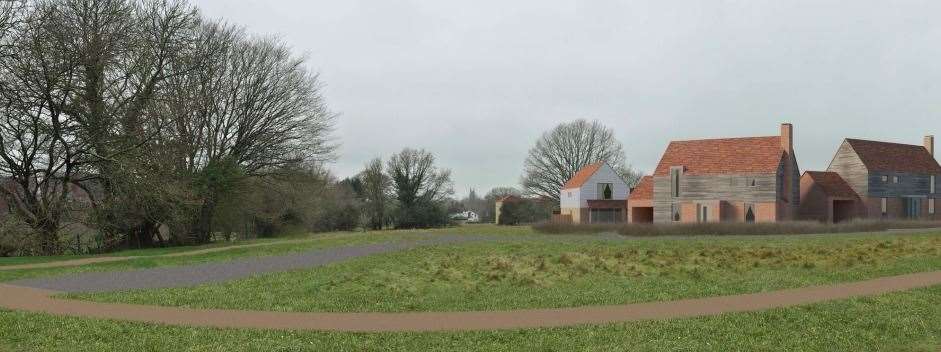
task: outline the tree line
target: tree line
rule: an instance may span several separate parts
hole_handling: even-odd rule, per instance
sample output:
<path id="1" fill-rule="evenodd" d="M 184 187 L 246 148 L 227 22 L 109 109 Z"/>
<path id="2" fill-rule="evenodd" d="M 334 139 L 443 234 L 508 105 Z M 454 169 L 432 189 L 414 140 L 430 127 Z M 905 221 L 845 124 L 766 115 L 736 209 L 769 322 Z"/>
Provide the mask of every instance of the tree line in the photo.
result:
<path id="1" fill-rule="evenodd" d="M 336 115 L 327 108 L 318 74 L 307 69 L 305 59 L 277 38 L 253 35 L 237 25 L 206 18 L 185 0 L 0 0 L 0 199 L 8 213 L 0 215 L 0 255 L 103 251 L 120 248 L 206 243 L 220 237 L 252 234 L 266 237 L 285 232 L 396 228 L 422 228 L 448 225 L 448 213 L 462 208 L 476 211 L 484 221 L 492 221 L 495 201 L 506 195 L 524 195 L 557 201 L 560 186 L 580 168 L 595 161 L 608 161 L 631 183 L 638 177 L 626 163 L 623 148 L 606 126 L 582 120 L 562 124 L 542 136 L 526 159 L 521 191 L 501 187 L 480 198 L 475 192 L 463 201 L 454 201 L 450 170 L 438 168 L 431 152 L 407 148 L 385 160 L 374 159 L 355 177 L 337 181 L 323 166 L 334 159 L 337 143 L 332 134 Z"/>
<path id="2" fill-rule="evenodd" d="M 51 0 L 21 1 L 3 0 L 0 5 L 0 194 L 12 214 L 5 215 L 2 231 L 13 234 L 14 222 L 27 230 L 34 254 L 60 254 L 70 246 L 62 237 L 64 228 L 77 224 L 95 229 L 95 241 L 104 249 L 126 246 L 151 246 L 155 243 L 206 243 L 218 232 L 220 214 L 254 212 L 264 215 L 264 209 L 232 209 L 240 200 L 264 198 L 262 183 L 330 184 L 320 165 L 333 158 L 336 145 L 330 133 L 336 116 L 325 105 L 318 76 L 305 67 L 305 59 L 278 39 L 251 35 L 238 26 L 205 18 L 192 5 L 182 0 Z"/>

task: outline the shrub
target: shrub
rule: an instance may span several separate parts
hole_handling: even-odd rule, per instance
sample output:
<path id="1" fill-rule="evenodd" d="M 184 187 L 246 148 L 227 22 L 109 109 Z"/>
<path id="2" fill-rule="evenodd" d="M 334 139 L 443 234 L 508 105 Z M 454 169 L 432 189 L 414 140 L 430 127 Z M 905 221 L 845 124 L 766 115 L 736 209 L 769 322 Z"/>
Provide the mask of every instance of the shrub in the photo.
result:
<path id="1" fill-rule="evenodd" d="M 525 199 L 517 201 L 503 203 L 500 214 L 499 225 L 508 225 L 531 224 L 547 220 L 551 215 L 551 210 L 547 207 L 545 202 L 541 202 L 536 200 Z"/>
<path id="2" fill-rule="evenodd" d="M 550 234 L 577 234 L 616 233 L 627 236 L 647 237 L 656 236 L 740 235 L 820 234 L 835 233 L 873 232 L 895 229 L 941 228 L 941 222 L 911 221 L 885 221 L 858 220 L 835 224 L 815 222 L 742 223 L 701 223 L 679 224 L 609 224 L 605 225 L 591 224 L 582 225 L 578 224 L 566 224 L 544 223 L 533 226 L 534 231 Z"/>
<path id="3" fill-rule="evenodd" d="M 0 257 L 13 256 L 20 256 L 35 255 L 39 253 L 39 244 L 29 226 L 22 222 L 15 216 L 7 213 L 0 221 Z"/>

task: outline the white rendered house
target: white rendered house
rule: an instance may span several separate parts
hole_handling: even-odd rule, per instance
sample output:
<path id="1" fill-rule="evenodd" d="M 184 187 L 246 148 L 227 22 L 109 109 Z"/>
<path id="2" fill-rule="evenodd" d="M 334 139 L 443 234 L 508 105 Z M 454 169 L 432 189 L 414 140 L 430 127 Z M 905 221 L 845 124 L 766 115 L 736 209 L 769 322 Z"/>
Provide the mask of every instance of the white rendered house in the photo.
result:
<path id="1" fill-rule="evenodd" d="M 585 167 L 580 170 L 563 186 L 560 196 L 560 214 L 562 218 L 573 223 L 617 223 L 626 221 L 627 198 L 630 190 L 628 185 L 612 167 L 602 161 Z"/>

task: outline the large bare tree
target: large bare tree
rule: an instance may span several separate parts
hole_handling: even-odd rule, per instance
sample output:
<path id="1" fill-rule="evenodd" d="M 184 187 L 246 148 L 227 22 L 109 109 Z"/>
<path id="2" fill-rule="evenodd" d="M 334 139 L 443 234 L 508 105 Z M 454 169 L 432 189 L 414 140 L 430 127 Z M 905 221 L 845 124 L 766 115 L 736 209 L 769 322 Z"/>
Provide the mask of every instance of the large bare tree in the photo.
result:
<path id="1" fill-rule="evenodd" d="M 317 75 L 305 69 L 305 58 L 292 55 L 289 47 L 274 39 L 249 37 L 240 30 L 220 24 L 207 24 L 202 27 L 198 48 L 191 60 L 208 63 L 188 74 L 171 79 L 163 114 L 168 119 L 167 130 L 162 143 L 179 151 L 176 157 L 178 167 L 197 179 L 198 192 L 201 198 L 195 226 L 200 241 L 207 241 L 212 231 L 212 217 L 220 197 L 237 184 L 240 178 L 273 176 L 280 170 L 303 164 L 317 164 L 332 159 L 335 148 L 331 135 L 335 115 L 328 110 L 322 96 Z"/>
<path id="2" fill-rule="evenodd" d="M 0 174 L 4 178 L 0 187 L 0 192 L 12 212 L 30 226 L 37 235 L 39 252 L 48 255 L 57 254 L 61 251 L 58 235 L 68 210 L 74 187 L 72 183 L 77 174 L 85 152 L 84 144 L 77 138 L 78 124 L 65 110 L 72 103 L 74 74 L 78 63 L 63 51 L 64 38 L 55 34 L 56 24 L 47 20 L 50 12 L 42 9 L 28 13 L 11 13 L 22 9 L 4 1 L 0 20 L 8 21 L 0 29 L 3 38 L 0 65 L 0 153 Z"/>
<path id="3" fill-rule="evenodd" d="M 87 145 L 86 167 L 78 184 L 95 196 L 96 219 L 95 224 L 113 244 L 132 242 L 148 246 L 159 224 L 152 210 L 148 189 L 165 189 L 153 181 L 163 179 L 153 170 L 160 170 L 147 162 L 153 159 L 152 152 L 160 152 L 151 143 L 161 126 L 152 113 L 153 105 L 160 97 L 169 78 L 188 73 L 192 66 L 179 64 L 188 48 L 196 44 L 194 40 L 200 19 L 195 9 L 183 0 L 41 0 L 35 2 L 35 9 L 49 13 L 44 20 L 55 25 L 53 35 L 64 39 L 62 53 L 78 62 L 73 78 L 74 96 L 64 112 L 79 124 L 77 138 Z"/>
<path id="4" fill-rule="evenodd" d="M 388 213 L 390 193 L 392 182 L 389 176 L 384 173 L 382 160 L 379 157 L 369 162 L 359 176 L 363 185 L 363 192 L 367 216 L 370 228 L 374 230 L 380 230 L 384 227 Z"/>
<path id="5" fill-rule="evenodd" d="M 529 153 L 524 165 L 524 174 L 521 181 L 524 190 L 527 194 L 555 200 L 559 200 L 561 187 L 582 168 L 595 162 L 605 162 L 612 166 L 629 185 L 633 186 L 639 179 L 639 175 L 630 168 L 622 145 L 615 137 L 613 131 L 597 121 L 590 122 L 581 119 L 568 123 L 564 123 L 543 134 Z"/>
<path id="6" fill-rule="evenodd" d="M 453 185 L 450 170 L 440 169 L 435 165 L 435 159 L 432 154 L 424 150 L 406 148 L 389 159 L 387 167 L 393 186 L 398 208 L 395 218 L 396 228 L 415 228 L 437 226 L 446 221 L 447 215 L 443 205 L 453 193 Z"/>

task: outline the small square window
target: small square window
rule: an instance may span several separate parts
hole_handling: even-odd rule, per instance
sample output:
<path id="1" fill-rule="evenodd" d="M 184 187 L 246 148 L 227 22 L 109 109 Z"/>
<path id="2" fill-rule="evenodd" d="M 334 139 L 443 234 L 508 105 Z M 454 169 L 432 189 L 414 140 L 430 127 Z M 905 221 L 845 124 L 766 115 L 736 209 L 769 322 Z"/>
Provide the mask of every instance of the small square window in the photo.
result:
<path id="1" fill-rule="evenodd" d="M 887 175 L 883 175 L 881 178 L 881 179 L 883 183 L 887 183 L 888 181 L 888 177 Z"/>
<path id="2" fill-rule="evenodd" d="M 900 177 L 898 176 L 893 176 L 893 183 L 898 184 L 900 181 Z"/>

